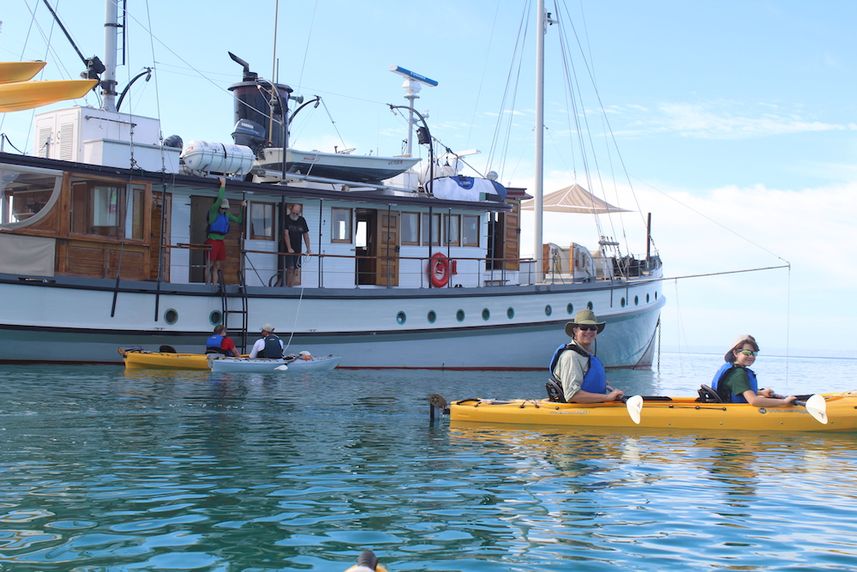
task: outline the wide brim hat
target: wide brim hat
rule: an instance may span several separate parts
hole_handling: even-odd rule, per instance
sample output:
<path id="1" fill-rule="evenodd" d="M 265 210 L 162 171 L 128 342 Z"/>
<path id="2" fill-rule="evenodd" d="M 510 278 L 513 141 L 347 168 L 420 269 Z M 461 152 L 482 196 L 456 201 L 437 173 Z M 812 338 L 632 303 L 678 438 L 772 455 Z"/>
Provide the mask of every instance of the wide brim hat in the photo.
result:
<path id="1" fill-rule="evenodd" d="M 230 205 L 228 199 L 223 199 L 221 202 L 220 207 L 218 208 L 225 209 L 229 209 L 230 207 Z"/>
<path id="2" fill-rule="evenodd" d="M 266 323 L 262 325 L 261 330 L 261 331 L 274 332 L 274 328 L 271 324 L 267 323 Z"/>
<path id="3" fill-rule="evenodd" d="M 598 321 L 593 311 L 589 309 L 585 309 L 577 312 L 573 321 L 567 322 L 565 326 L 565 332 L 569 337 L 573 337 L 573 328 L 580 325 L 593 325 L 597 326 L 597 332 L 600 333 L 604 330 L 606 323 Z"/>
<path id="4" fill-rule="evenodd" d="M 752 344 L 755 352 L 759 350 L 758 344 L 753 336 L 749 334 L 745 334 L 738 337 L 727 352 L 724 355 L 724 361 L 729 362 L 734 362 L 733 352 L 738 348 L 742 346 L 746 343 Z"/>

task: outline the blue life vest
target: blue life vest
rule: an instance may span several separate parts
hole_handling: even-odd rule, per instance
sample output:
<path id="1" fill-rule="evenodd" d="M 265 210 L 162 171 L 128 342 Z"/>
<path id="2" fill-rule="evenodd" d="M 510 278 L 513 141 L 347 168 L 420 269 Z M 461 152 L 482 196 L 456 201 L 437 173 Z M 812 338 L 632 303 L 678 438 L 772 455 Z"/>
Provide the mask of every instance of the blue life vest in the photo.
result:
<path id="1" fill-rule="evenodd" d="M 591 393 L 607 394 L 607 386 L 606 371 L 602 362 L 598 357 L 590 354 L 575 343 L 567 343 L 559 346 L 555 351 L 552 357 L 549 365 L 549 369 L 552 379 L 562 387 L 562 382 L 556 377 L 555 370 L 562 353 L 567 350 L 572 350 L 582 356 L 587 357 L 587 364 L 581 389 Z"/>
<path id="2" fill-rule="evenodd" d="M 205 349 L 206 353 L 225 353 L 221 346 L 222 342 L 224 338 L 222 335 L 215 334 L 208 337 L 206 343 L 206 347 Z"/>
<path id="3" fill-rule="evenodd" d="M 737 403 L 747 403 L 746 398 L 742 395 L 733 395 L 730 390 L 728 395 L 723 394 L 728 388 L 719 388 L 719 382 L 726 377 L 729 371 L 738 367 L 731 363 L 727 362 L 714 374 L 711 386 L 726 402 Z M 750 368 L 742 368 L 747 372 L 749 387 L 754 393 L 758 393 L 758 386 L 756 374 Z"/>
<path id="4" fill-rule="evenodd" d="M 277 359 L 282 359 L 283 355 L 283 349 L 279 338 L 272 333 L 264 338 L 265 345 L 263 350 L 257 354 L 257 357 Z"/>
<path id="5" fill-rule="evenodd" d="M 230 226 L 228 217 L 226 213 L 219 213 L 213 222 L 208 225 L 208 234 L 217 234 L 224 235 L 229 234 Z"/>

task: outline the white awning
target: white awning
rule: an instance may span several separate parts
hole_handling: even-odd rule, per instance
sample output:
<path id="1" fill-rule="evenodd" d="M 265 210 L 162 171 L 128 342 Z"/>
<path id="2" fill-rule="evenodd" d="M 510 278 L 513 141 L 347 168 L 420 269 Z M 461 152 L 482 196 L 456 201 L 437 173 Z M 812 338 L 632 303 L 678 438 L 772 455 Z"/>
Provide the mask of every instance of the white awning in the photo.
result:
<path id="1" fill-rule="evenodd" d="M 574 184 L 557 191 L 548 194 L 543 197 L 543 210 L 550 212 L 593 214 L 600 214 L 624 212 L 631 212 L 631 211 L 614 206 L 598 198 L 578 184 Z M 521 202 L 521 210 L 535 210 L 535 199 Z"/>

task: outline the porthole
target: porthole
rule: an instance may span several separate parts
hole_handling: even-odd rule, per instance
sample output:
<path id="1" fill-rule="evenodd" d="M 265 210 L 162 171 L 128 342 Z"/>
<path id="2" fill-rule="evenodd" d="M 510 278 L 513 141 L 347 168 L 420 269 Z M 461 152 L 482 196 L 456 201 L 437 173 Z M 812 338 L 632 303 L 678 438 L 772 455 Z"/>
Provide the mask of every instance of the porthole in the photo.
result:
<path id="1" fill-rule="evenodd" d="M 550 316 L 552 313 L 552 308 L 550 305 L 546 305 L 544 311 L 546 316 Z"/>
<path id="2" fill-rule="evenodd" d="M 490 312 L 489 309 L 486 308 L 482 310 L 482 319 L 486 321 L 489 320 L 490 316 Z"/>
<path id="3" fill-rule="evenodd" d="M 209 316 L 209 320 L 211 325 L 218 325 L 222 323 L 222 319 L 223 317 L 221 311 L 216 310 L 211 312 Z"/>
<path id="4" fill-rule="evenodd" d="M 406 321 L 406 316 L 405 312 L 401 311 L 399 311 L 396 316 L 396 320 L 399 325 L 403 325 Z"/>
<path id="5" fill-rule="evenodd" d="M 164 315 L 164 318 L 167 324 L 174 325 L 178 320 L 178 312 L 174 309 L 167 309 Z"/>
<path id="6" fill-rule="evenodd" d="M 568 303 L 566 308 L 567 312 L 567 314 L 571 315 L 573 313 L 574 309 L 574 307 L 572 303 Z"/>
<path id="7" fill-rule="evenodd" d="M 639 305 L 639 296 L 635 295 L 634 300 L 634 302 L 635 306 Z"/>
<path id="8" fill-rule="evenodd" d="M 588 302 L 587 303 L 587 307 L 590 311 L 594 311 L 594 306 L 592 302 L 590 301 Z"/>
<path id="9" fill-rule="evenodd" d="M 508 320 L 509 319 L 513 319 L 515 315 L 515 312 L 513 308 L 511 307 L 509 307 L 506 312 Z"/>
<path id="10" fill-rule="evenodd" d="M 658 293 L 659 292 L 655 291 L 654 296 L 655 300 L 659 299 L 658 298 Z"/>
<path id="11" fill-rule="evenodd" d="M 456 313 L 456 317 L 457 321 L 462 322 L 465 318 L 465 313 L 463 310 L 459 309 Z"/>
<path id="12" fill-rule="evenodd" d="M 429 311 L 427 315 L 427 319 L 429 323 L 435 323 L 436 319 L 436 315 L 435 311 L 431 310 L 432 311 Z"/>
<path id="13" fill-rule="evenodd" d="M 622 297 L 620 301 L 621 308 L 626 306 L 626 301 L 625 297 Z"/>
<path id="14" fill-rule="evenodd" d="M 650 295 L 648 292 L 646 295 L 646 303 L 649 303 L 650 301 Z"/>

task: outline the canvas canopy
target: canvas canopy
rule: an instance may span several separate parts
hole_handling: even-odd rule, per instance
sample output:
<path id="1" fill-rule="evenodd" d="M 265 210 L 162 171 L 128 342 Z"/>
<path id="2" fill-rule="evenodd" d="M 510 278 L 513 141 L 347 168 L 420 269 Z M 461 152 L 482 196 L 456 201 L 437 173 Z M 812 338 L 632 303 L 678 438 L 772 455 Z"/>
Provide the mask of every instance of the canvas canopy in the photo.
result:
<path id="1" fill-rule="evenodd" d="M 624 212 L 630 211 L 612 205 L 598 198 L 578 184 L 569 186 L 543 196 L 543 210 L 551 212 L 594 214 L 602 214 Z M 521 210 L 535 210 L 535 199 L 521 202 Z"/>

